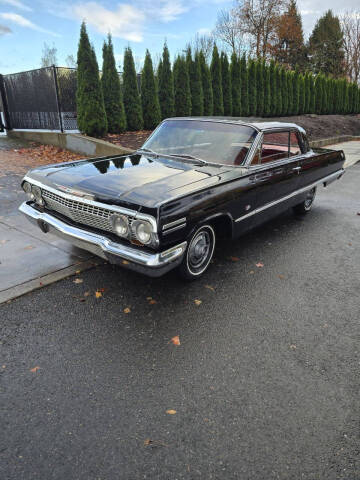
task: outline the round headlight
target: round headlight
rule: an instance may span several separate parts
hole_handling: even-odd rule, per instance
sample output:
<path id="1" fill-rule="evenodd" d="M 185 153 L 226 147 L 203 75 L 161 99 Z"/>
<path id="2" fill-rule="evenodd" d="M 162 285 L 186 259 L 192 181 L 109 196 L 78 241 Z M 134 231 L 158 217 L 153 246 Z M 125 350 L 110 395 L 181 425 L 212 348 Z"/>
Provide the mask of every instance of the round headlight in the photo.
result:
<path id="1" fill-rule="evenodd" d="M 128 236 L 129 230 L 129 226 L 128 219 L 125 215 L 121 215 L 114 214 L 111 218 L 112 227 L 117 235 L 124 237 Z"/>
<path id="2" fill-rule="evenodd" d="M 33 185 L 31 188 L 32 193 L 35 200 L 38 205 L 44 205 L 44 201 L 42 197 L 42 193 L 40 188 L 37 186 Z"/>
<path id="3" fill-rule="evenodd" d="M 139 241 L 144 244 L 147 244 L 151 242 L 151 235 L 153 231 L 150 223 L 146 221 L 137 221 L 135 225 L 135 230 L 136 236 Z"/>
<path id="4" fill-rule="evenodd" d="M 34 196 L 31 189 L 31 184 L 28 182 L 24 182 L 22 186 L 22 187 L 24 191 L 31 200 L 34 199 Z"/>

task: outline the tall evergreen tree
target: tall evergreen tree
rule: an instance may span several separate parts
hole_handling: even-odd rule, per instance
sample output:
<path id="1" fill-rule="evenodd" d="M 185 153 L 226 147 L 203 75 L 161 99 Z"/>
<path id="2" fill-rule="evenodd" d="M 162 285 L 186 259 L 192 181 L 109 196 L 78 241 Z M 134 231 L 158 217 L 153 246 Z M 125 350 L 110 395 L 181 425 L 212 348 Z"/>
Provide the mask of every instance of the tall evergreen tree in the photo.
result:
<path id="1" fill-rule="evenodd" d="M 287 115 L 292 115 L 294 110 L 294 104 L 293 85 L 293 72 L 291 71 L 287 71 L 286 74 L 287 83 L 288 95 L 288 108 Z"/>
<path id="2" fill-rule="evenodd" d="M 158 73 L 158 81 L 159 99 L 161 115 L 162 119 L 166 118 L 173 117 L 175 113 L 174 100 L 174 83 L 172 70 L 171 68 L 169 51 L 166 42 L 164 45 L 162 59 L 159 64 Z"/>
<path id="3" fill-rule="evenodd" d="M 179 56 L 175 59 L 174 68 L 174 87 L 175 109 L 175 113 L 177 117 L 191 116 L 191 97 L 190 84 L 187 66 L 185 57 Z"/>
<path id="4" fill-rule="evenodd" d="M 191 114 L 195 116 L 199 116 L 203 115 L 204 104 L 202 84 L 200 63 L 193 60 L 190 45 L 187 50 L 186 61 L 189 77 L 191 96 L 191 101 L 192 107 Z"/>
<path id="5" fill-rule="evenodd" d="M 256 80 L 257 102 L 257 112 L 256 110 L 257 116 L 263 117 L 264 113 L 264 61 L 260 59 L 257 60 L 256 71 Z"/>
<path id="6" fill-rule="evenodd" d="M 280 67 L 277 65 L 275 70 L 276 76 L 276 83 L 277 87 L 276 92 L 276 115 L 278 115 L 278 116 L 282 114 L 282 79 Z"/>
<path id="7" fill-rule="evenodd" d="M 309 39 L 309 52 L 313 71 L 317 73 L 322 72 L 326 74 L 331 74 L 336 77 L 342 76 L 344 72 L 344 61 L 343 38 L 340 22 L 338 17 L 333 15 L 332 11 L 328 10 L 317 22 Z"/>
<path id="8" fill-rule="evenodd" d="M 210 70 L 211 70 L 212 85 L 213 95 L 213 115 L 220 116 L 224 115 L 223 92 L 222 87 L 221 63 L 216 43 L 213 48 L 212 58 Z"/>
<path id="9" fill-rule="evenodd" d="M 271 89 L 270 72 L 270 68 L 267 64 L 264 67 L 264 73 L 265 77 L 264 84 L 264 116 L 266 117 L 270 115 L 271 105 Z"/>
<path id="10" fill-rule="evenodd" d="M 203 111 L 205 116 L 211 116 L 213 113 L 213 95 L 211 77 L 210 70 L 206 62 L 205 57 L 201 49 L 198 54 L 199 62 L 201 70 L 201 74 L 203 94 L 203 98 L 204 104 Z"/>
<path id="11" fill-rule="evenodd" d="M 77 121 L 79 130 L 87 135 L 98 137 L 103 136 L 107 130 L 107 122 L 101 85 L 98 66 L 94 49 L 91 47 L 86 29 L 85 21 L 81 26 L 80 36 L 77 59 L 77 90 L 76 94 L 77 112 Z"/>
<path id="12" fill-rule="evenodd" d="M 306 72 L 304 77 L 305 89 L 305 97 L 304 112 L 306 113 L 310 113 L 310 98 L 311 94 L 310 89 L 310 74 L 307 72 Z"/>
<path id="13" fill-rule="evenodd" d="M 141 97 L 143 116 L 144 128 L 150 130 L 154 129 L 159 124 L 161 120 L 160 108 L 159 101 L 156 89 L 151 55 L 147 49 L 146 51 L 145 59 L 141 77 Z"/>
<path id="14" fill-rule="evenodd" d="M 301 115 L 305 113 L 305 81 L 304 76 L 300 74 L 299 77 L 299 114 Z"/>
<path id="15" fill-rule="evenodd" d="M 138 89 L 137 78 L 132 52 L 130 47 L 126 47 L 124 55 L 123 72 L 123 84 L 124 104 L 128 129 L 132 131 L 141 130 L 143 127 L 143 119 L 142 114 L 141 101 Z"/>
<path id="16" fill-rule="evenodd" d="M 288 109 L 289 96 L 288 95 L 288 88 L 287 81 L 286 72 L 285 68 L 281 68 L 281 86 L 282 106 L 282 115 L 285 116 L 287 115 Z"/>
<path id="17" fill-rule="evenodd" d="M 276 67 L 275 62 L 271 59 L 269 70 L 270 68 L 270 116 L 275 116 L 277 113 L 277 82 Z"/>
<path id="18" fill-rule="evenodd" d="M 116 69 L 112 40 L 110 33 L 108 36 L 108 41 L 103 43 L 103 62 L 101 82 L 108 125 L 108 132 L 115 133 L 124 132 L 126 129 L 126 119 L 122 96 L 119 76 Z"/>
<path id="19" fill-rule="evenodd" d="M 249 114 L 249 101 L 248 78 L 248 72 L 246 58 L 245 54 L 244 53 L 241 59 L 241 115 L 244 116 L 248 116 Z"/>
<path id="20" fill-rule="evenodd" d="M 314 114 L 316 111 L 316 102 L 315 97 L 316 99 L 316 94 L 315 83 L 316 79 L 313 74 L 310 74 L 310 96 L 309 113 L 310 113 Z"/>
<path id="21" fill-rule="evenodd" d="M 321 74 L 318 74 L 315 80 L 315 110 L 316 114 L 320 114 L 322 113 L 323 101 L 323 84 Z"/>
<path id="22" fill-rule="evenodd" d="M 292 72 L 293 88 L 293 115 L 298 115 L 299 113 L 299 103 L 300 89 L 299 72 L 295 70 L 295 71 Z"/>
<path id="23" fill-rule="evenodd" d="M 231 78 L 232 103 L 232 116 L 241 116 L 241 67 L 240 60 L 234 51 L 231 57 L 231 64 L 230 68 Z"/>
<path id="24" fill-rule="evenodd" d="M 248 73 L 249 95 L 249 116 L 256 116 L 257 112 L 257 86 L 256 82 L 257 78 L 257 66 L 256 62 L 252 59 L 250 59 L 248 65 Z"/>
<path id="25" fill-rule="evenodd" d="M 232 116 L 232 107 L 231 84 L 231 80 L 228 59 L 226 53 L 222 52 L 221 55 L 221 65 L 222 85 L 223 97 L 224 111 L 224 115 L 228 116 Z"/>

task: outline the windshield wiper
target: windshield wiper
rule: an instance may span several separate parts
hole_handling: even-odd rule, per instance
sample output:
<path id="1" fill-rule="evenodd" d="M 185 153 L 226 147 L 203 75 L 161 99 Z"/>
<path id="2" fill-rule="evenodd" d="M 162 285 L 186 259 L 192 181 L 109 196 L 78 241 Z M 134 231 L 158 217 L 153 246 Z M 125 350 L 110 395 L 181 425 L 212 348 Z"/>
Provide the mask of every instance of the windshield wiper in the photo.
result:
<path id="1" fill-rule="evenodd" d="M 201 163 L 202 164 L 207 164 L 208 162 L 202 159 L 189 154 L 167 154 L 172 157 L 177 157 L 185 159 L 194 160 Z"/>

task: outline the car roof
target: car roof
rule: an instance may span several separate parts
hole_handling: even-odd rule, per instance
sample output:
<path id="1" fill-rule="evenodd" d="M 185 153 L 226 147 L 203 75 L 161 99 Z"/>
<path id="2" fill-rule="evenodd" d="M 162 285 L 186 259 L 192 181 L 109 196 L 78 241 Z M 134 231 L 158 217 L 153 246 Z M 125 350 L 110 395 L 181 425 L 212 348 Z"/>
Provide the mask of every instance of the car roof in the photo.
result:
<path id="1" fill-rule="evenodd" d="M 243 117 L 237 117 L 203 116 L 194 117 L 173 117 L 165 119 L 167 120 L 195 120 L 216 122 L 223 123 L 241 124 L 242 125 L 250 126 L 261 132 L 263 131 L 282 128 L 288 129 L 290 128 L 294 128 L 304 133 L 306 132 L 302 127 L 294 123 L 285 122 L 277 121 L 273 121 L 269 122 L 259 121 L 261 119 L 254 119 Z"/>

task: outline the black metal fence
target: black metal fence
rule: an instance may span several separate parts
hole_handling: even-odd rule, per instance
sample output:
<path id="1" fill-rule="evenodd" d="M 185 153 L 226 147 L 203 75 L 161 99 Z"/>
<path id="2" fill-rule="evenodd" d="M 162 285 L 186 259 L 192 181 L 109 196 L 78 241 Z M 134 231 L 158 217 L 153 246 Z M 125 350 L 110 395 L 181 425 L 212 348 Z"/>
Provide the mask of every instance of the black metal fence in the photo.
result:
<path id="1" fill-rule="evenodd" d="M 0 75 L 0 110 L 2 101 L 6 129 L 45 129 L 62 131 L 77 130 L 76 98 L 77 78 L 77 70 L 72 68 L 52 66 L 29 71 L 5 75 Z M 141 74 L 137 74 L 137 83 L 140 91 Z M 120 81 L 122 84 L 122 74 L 119 72 Z M 0 132 L 1 130 L 1 119 L 0 121 Z"/>
<path id="2" fill-rule="evenodd" d="M 44 129 L 64 131 L 65 130 L 77 130 L 76 113 L 76 69 L 52 66 L 34 70 L 1 76 L 0 81 L 0 93 L 2 98 L 6 127 L 10 129 Z"/>

